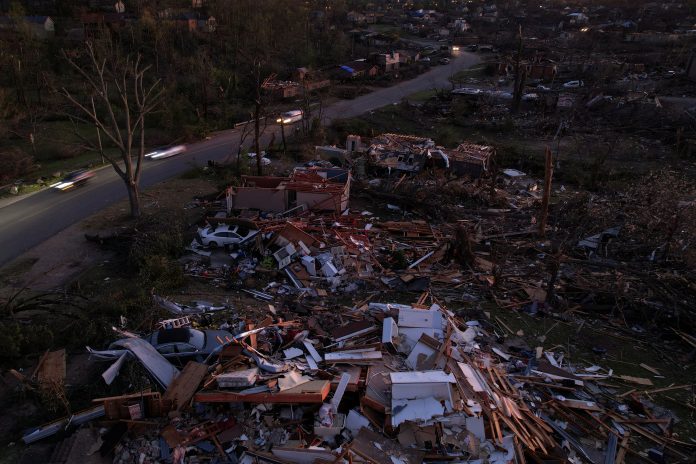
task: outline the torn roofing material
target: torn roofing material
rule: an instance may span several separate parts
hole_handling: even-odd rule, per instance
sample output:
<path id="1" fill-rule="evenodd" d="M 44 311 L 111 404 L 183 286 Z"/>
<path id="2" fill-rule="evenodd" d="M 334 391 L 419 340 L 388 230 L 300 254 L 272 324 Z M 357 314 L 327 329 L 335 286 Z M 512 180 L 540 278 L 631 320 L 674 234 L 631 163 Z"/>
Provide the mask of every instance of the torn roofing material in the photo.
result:
<path id="1" fill-rule="evenodd" d="M 112 343 L 110 347 L 115 349 L 100 351 L 92 350 L 88 348 L 90 354 L 107 359 L 117 359 L 116 363 L 118 366 L 117 371 L 123 363 L 122 355 L 127 352 L 134 356 L 149 372 L 162 387 L 167 388 L 174 378 L 179 374 L 179 370 L 174 366 L 156 350 L 153 346 L 143 339 L 137 338 L 125 338 Z M 112 379 L 115 374 L 111 368 L 106 371 L 112 374 L 108 377 Z"/>

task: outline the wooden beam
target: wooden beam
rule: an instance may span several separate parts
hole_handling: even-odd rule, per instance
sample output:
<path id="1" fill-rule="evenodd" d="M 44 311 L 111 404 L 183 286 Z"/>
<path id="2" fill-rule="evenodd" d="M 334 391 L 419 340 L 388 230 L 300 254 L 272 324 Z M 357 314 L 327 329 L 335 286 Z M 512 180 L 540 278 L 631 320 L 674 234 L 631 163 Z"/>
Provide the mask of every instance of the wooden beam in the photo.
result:
<path id="1" fill-rule="evenodd" d="M 280 392 L 270 392 L 247 394 L 243 394 L 235 392 L 221 391 L 198 392 L 194 397 L 194 402 L 205 403 L 232 402 L 252 403 L 257 404 L 261 403 L 312 404 L 320 404 L 325 400 L 330 391 L 330 381 L 311 381 L 290 389 Z"/>

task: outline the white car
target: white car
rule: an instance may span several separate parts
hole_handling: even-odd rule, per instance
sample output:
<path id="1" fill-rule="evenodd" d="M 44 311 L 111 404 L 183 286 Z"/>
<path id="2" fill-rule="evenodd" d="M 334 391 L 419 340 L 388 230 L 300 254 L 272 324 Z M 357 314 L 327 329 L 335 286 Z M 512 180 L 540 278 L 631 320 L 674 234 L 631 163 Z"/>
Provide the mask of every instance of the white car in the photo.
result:
<path id="1" fill-rule="evenodd" d="M 65 191 L 77 187 L 81 186 L 94 176 L 94 171 L 83 169 L 70 173 L 66 176 L 59 182 L 50 185 L 50 187 L 58 190 Z"/>
<path id="2" fill-rule="evenodd" d="M 289 124 L 303 120 L 303 110 L 293 110 L 281 114 L 279 118 L 275 121 L 278 123 L 281 124 Z"/>
<path id="3" fill-rule="evenodd" d="M 261 155 L 262 153 L 261 162 L 262 166 L 267 166 L 271 164 L 271 160 L 267 157 L 266 156 L 266 152 L 262 150 Z M 257 163 L 256 158 L 256 153 L 252 152 L 251 151 L 248 155 L 249 160 L 249 164 L 255 164 Z"/>
<path id="4" fill-rule="evenodd" d="M 187 151 L 187 147 L 184 145 L 174 145 L 176 146 L 162 147 L 158 148 L 149 153 L 144 156 L 149 159 L 161 159 L 170 157 Z"/>
<path id="5" fill-rule="evenodd" d="M 565 88 L 576 88 L 583 87 L 585 83 L 581 80 L 575 80 L 564 83 L 563 86 Z"/>
<path id="6" fill-rule="evenodd" d="M 233 225 L 221 224 L 217 226 L 209 226 L 198 230 L 198 240 L 202 245 L 214 248 L 221 246 L 238 245 L 246 242 L 256 236 L 260 231 L 254 230 L 238 225 Z"/>

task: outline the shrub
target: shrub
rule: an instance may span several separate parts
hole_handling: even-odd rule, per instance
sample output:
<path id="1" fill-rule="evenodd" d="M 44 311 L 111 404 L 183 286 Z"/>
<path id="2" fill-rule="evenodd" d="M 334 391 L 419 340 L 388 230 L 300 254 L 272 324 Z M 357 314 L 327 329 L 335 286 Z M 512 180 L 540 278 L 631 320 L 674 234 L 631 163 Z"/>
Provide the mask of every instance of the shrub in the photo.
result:
<path id="1" fill-rule="evenodd" d="M 183 251 L 185 245 L 184 232 L 186 227 L 182 215 L 172 212 L 163 212 L 156 214 L 142 217 L 136 226 L 128 257 L 129 265 L 139 270 L 142 266 L 147 265 L 151 256 L 162 256 L 172 258 L 178 258 Z"/>
<path id="2" fill-rule="evenodd" d="M 15 147 L 0 153 L 0 181 L 6 181 L 20 178 L 30 173 L 34 165 L 34 158 L 19 148 Z"/>
<path id="3" fill-rule="evenodd" d="M 159 290 L 178 287 L 184 284 L 183 272 L 180 265 L 176 260 L 184 250 L 185 244 L 185 232 L 186 226 L 182 215 L 174 212 L 162 212 L 157 214 L 141 218 L 136 227 L 128 255 L 128 265 L 140 274 L 142 286 Z"/>
<path id="4" fill-rule="evenodd" d="M 181 265 L 176 261 L 166 256 L 157 255 L 145 256 L 140 268 L 139 274 L 143 283 L 157 291 L 180 287 L 184 285 L 184 276 Z"/>

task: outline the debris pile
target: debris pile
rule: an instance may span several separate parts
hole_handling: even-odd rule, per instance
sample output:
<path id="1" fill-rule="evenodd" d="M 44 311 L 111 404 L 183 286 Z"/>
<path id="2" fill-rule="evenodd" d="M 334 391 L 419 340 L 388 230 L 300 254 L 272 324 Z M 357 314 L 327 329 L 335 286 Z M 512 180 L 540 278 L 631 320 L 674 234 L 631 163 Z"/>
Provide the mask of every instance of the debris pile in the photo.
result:
<path id="1" fill-rule="evenodd" d="M 580 332 L 586 326 L 597 336 L 642 344 L 653 336 L 630 316 L 629 308 L 662 308 L 664 315 L 675 314 L 690 300 L 694 288 L 675 284 L 682 274 L 644 267 L 645 261 L 618 261 L 613 243 L 624 235 L 624 225 L 579 227 L 561 236 L 561 224 L 571 230 L 572 214 L 546 222 L 551 175 L 542 182 L 513 168 L 487 179 L 443 175 L 443 166 L 425 166 L 417 171 L 361 183 L 354 199 L 371 201 L 353 209 L 347 207 L 351 181 L 350 171 L 326 166 L 297 170 L 287 178 L 247 178 L 245 184 L 228 193 L 228 211 L 204 214 L 208 223 L 181 260 L 185 273 L 204 285 L 225 289 L 224 305 L 200 300 L 184 304 L 154 294 L 153 301 L 167 316 L 151 321 L 152 335 L 116 330 L 121 337 L 104 350 L 88 349 L 94 359 L 112 361 L 101 377 L 111 387 L 129 362 L 140 365 L 150 384 L 129 382 L 121 395 L 93 399 L 93 407 L 26 433 L 24 443 L 39 441 L 67 428 L 93 422 L 103 425 L 101 450 L 114 455 L 114 462 L 193 462 L 278 463 L 371 462 L 382 464 L 436 462 L 505 463 L 535 461 L 604 463 L 689 461 L 696 451 L 696 440 L 673 433 L 678 416 L 655 403 L 652 395 L 694 389 L 689 383 L 655 386 L 651 378 L 663 378 L 660 365 L 639 364 L 651 377 L 616 372 L 602 362 L 606 349 L 597 342 L 587 360 L 568 345 L 548 344 L 545 337 L 559 324 Z M 492 310 L 553 320 L 553 326 L 532 345 Z M 696 348 L 696 339 L 676 324 L 659 348 L 664 360 L 674 360 L 667 351 L 678 344 Z M 384 147 L 398 143 L 423 144 L 421 155 L 440 150 L 425 140 L 387 134 Z M 256 195 L 269 195 L 278 205 L 267 212 L 238 206 Z M 334 198 L 329 207 L 301 207 L 292 201 L 302 195 Z M 457 151 L 480 161 L 489 159 L 484 146 L 461 144 Z M 581 203 L 583 197 L 562 187 L 554 193 L 569 205 Z M 665 295 L 678 289 L 685 297 L 667 307 Z M 246 310 L 225 296 L 232 294 L 246 297 Z M 429 220 L 435 210 L 447 217 L 444 221 Z M 60 364 L 60 353 L 44 357 Z M 40 383 L 56 376 L 43 373 L 38 378 Z"/>
<path id="2" fill-rule="evenodd" d="M 525 462 L 529 459 L 586 462 L 622 462 L 631 458 L 685 460 L 692 456 L 696 444 L 670 434 L 675 417 L 647 401 L 649 379 L 620 377 L 647 390 L 618 395 L 610 384 L 614 374 L 599 366 L 568 363 L 562 353 L 529 348 L 514 337 L 506 337 L 489 321 L 465 320 L 450 312 L 426 291 L 415 304 L 369 303 L 351 308 L 338 317 L 314 315 L 314 325 L 306 319 L 283 322 L 272 315 L 249 324 L 244 331 L 218 345 L 205 363 L 189 361 L 166 385 L 156 373 L 164 357 L 138 357 L 134 335 L 118 343 L 132 351 L 165 392 L 145 390 L 117 397 L 95 399 L 109 425 L 102 434 L 103 446 L 111 446 L 117 462 L 303 462 L 397 462 L 413 463 L 445 461 Z M 26 443 L 49 435 L 49 425 L 25 435 Z"/>

